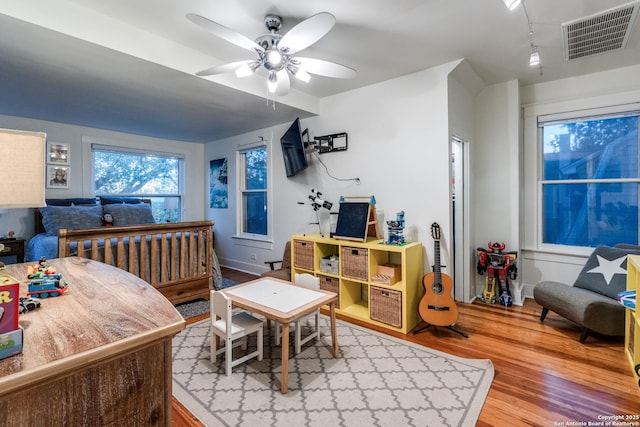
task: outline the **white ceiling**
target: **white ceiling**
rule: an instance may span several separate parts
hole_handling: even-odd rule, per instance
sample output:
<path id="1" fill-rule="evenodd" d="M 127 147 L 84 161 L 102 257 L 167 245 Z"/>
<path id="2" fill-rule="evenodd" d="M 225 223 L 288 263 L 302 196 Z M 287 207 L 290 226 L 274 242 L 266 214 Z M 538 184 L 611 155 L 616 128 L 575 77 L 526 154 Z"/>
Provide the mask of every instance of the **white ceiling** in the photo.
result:
<path id="1" fill-rule="evenodd" d="M 623 0 L 525 0 L 525 6 L 509 12 L 501 0 L 335 0 L 314 1 L 286 0 L 29 0 L 0 0 L 0 114 L 28 117 L 185 141 L 206 142 L 320 113 L 318 99 L 464 58 L 486 85 L 516 79 L 525 85 L 632 65 L 640 64 L 640 31 L 637 24 L 626 49 L 572 61 L 564 61 L 561 24 L 630 2 Z M 324 38 L 302 52 L 307 56 L 336 62 L 358 70 L 356 79 L 344 80 L 314 76 L 308 84 L 292 81 L 292 91 L 286 96 L 267 100 L 266 77 L 260 73 L 241 80 L 232 75 L 200 78 L 194 72 L 219 64 L 253 58 L 251 53 L 216 37 L 185 19 L 186 13 L 198 13 L 252 39 L 267 32 L 262 21 L 266 13 L 280 14 L 284 20 L 280 35 L 307 17 L 322 11 L 333 13 L 338 22 Z M 539 50 L 543 68 L 528 66 L 531 39 Z M 529 35 L 528 14 L 534 34 Z"/>

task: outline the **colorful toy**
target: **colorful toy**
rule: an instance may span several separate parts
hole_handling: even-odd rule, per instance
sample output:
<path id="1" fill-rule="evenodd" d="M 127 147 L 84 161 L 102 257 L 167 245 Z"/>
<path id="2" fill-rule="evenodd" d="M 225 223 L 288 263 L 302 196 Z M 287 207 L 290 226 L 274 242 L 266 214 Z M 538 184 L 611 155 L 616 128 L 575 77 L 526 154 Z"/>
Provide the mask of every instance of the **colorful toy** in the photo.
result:
<path id="1" fill-rule="evenodd" d="M 103 226 L 104 226 L 108 227 L 113 226 L 113 218 L 111 214 L 107 213 L 105 213 L 102 219 Z"/>
<path id="2" fill-rule="evenodd" d="M 514 280 L 517 278 L 517 268 L 515 264 L 517 257 L 517 251 L 502 253 L 505 248 L 505 243 L 492 242 L 488 242 L 488 249 L 480 248 L 477 249 L 478 260 L 477 269 L 478 274 L 482 275 L 487 272 L 482 298 L 485 303 L 495 303 L 497 299 L 501 305 L 507 306 L 511 306 L 513 302 L 509 284 L 509 279 Z"/>
<path id="3" fill-rule="evenodd" d="M 11 276 L 7 275 L 0 275 L 0 307 L 3 312 L 0 318 L 0 333 L 7 333 L 18 329 L 19 297 L 19 282 Z"/>
<path id="4" fill-rule="evenodd" d="M 18 354 L 22 351 L 22 341 L 23 335 L 18 323 L 19 307 L 19 284 L 17 280 L 8 275 L 0 275 L 0 359 L 12 356 Z"/>
<path id="5" fill-rule="evenodd" d="M 35 264 L 28 269 L 28 278 L 31 281 L 26 285 L 28 286 L 27 297 L 42 298 L 55 297 L 60 295 L 67 291 L 67 284 L 62 278 L 62 274 L 56 272 L 55 268 L 48 266 L 46 262 L 46 258 L 42 257 L 37 264 Z"/>
<path id="6" fill-rule="evenodd" d="M 38 300 L 34 298 L 24 297 L 20 297 L 19 300 L 19 313 L 21 314 L 40 308 L 41 304 Z"/>
<path id="7" fill-rule="evenodd" d="M 388 231 L 388 237 L 387 244 L 397 244 L 401 245 L 405 242 L 404 240 L 403 231 L 405 226 L 404 211 L 401 211 L 397 213 L 396 221 L 387 221 Z"/>

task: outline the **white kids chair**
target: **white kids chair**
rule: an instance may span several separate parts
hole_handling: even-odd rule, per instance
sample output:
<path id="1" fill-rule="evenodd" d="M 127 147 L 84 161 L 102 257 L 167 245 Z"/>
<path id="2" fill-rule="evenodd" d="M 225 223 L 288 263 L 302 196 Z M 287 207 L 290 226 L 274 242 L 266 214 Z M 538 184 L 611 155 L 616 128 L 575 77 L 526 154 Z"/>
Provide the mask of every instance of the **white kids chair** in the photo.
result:
<path id="1" fill-rule="evenodd" d="M 246 312 L 241 311 L 234 314 L 231 301 L 222 291 L 212 291 L 210 296 L 211 318 L 211 335 L 210 342 L 211 362 L 215 363 L 218 354 L 225 353 L 225 363 L 226 375 L 230 375 L 233 367 L 252 358 L 257 357 L 260 362 L 263 358 L 263 325 L 264 321 L 253 316 Z M 247 350 L 247 336 L 253 333 L 257 333 L 257 349 L 253 352 L 246 355 L 240 358 L 233 360 L 232 356 L 233 348 L 240 345 L 243 350 Z M 217 350 L 216 341 L 216 337 L 220 337 L 221 348 Z"/>

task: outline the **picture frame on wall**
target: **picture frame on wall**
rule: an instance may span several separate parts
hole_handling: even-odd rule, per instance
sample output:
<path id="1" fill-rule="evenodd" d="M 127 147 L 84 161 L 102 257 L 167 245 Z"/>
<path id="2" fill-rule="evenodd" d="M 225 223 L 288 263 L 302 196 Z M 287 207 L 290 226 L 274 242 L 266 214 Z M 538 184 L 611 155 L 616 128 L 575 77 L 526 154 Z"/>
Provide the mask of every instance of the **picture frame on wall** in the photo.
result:
<path id="1" fill-rule="evenodd" d="M 49 165 L 47 167 L 47 188 L 68 189 L 69 187 L 69 178 L 70 168 L 65 166 Z"/>
<path id="2" fill-rule="evenodd" d="M 68 165 L 70 164 L 69 154 L 70 150 L 70 145 L 65 143 L 60 143 L 51 141 L 47 141 L 47 163 L 51 164 Z"/>
<path id="3" fill-rule="evenodd" d="M 220 158 L 222 159 L 210 160 L 210 208 L 228 208 L 228 201 L 227 158 Z"/>

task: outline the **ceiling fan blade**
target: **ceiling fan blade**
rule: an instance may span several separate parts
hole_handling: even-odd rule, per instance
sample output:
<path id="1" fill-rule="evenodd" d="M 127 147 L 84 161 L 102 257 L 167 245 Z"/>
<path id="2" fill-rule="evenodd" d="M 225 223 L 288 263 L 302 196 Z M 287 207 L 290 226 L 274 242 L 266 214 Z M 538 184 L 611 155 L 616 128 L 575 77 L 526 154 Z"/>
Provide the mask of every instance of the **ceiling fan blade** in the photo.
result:
<path id="1" fill-rule="evenodd" d="M 221 65 L 208 68 L 203 70 L 196 73 L 197 76 L 205 76 L 221 74 L 233 71 L 235 71 L 244 65 L 254 64 L 255 60 L 242 60 L 244 61 L 239 61 Z"/>
<path id="2" fill-rule="evenodd" d="M 196 14 L 189 13 L 186 16 L 189 20 L 202 28 L 223 39 L 238 46 L 253 52 L 264 52 L 264 48 L 263 48 L 252 40 L 247 37 L 224 26 L 218 23 Z"/>
<path id="3" fill-rule="evenodd" d="M 277 72 L 277 76 L 278 80 L 277 81 L 276 94 L 279 96 L 283 96 L 288 94 L 290 87 L 290 79 L 287 71 L 284 69 Z"/>
<path id="4" fill-rule="evenodd" d="M 300 68 L 309 73 L 328 77 L 339 78 L 352 78 L 356 77 L 357 73 L 354 69 L 332 62 L 312 58 L 298 57 L 293 58 L 300 63 Z"/>
<path id="5" fill-rule="evenodd" d="M 295 26 L 284 35 L 278 44 L 278 48 L 291 55 L 304 49 L 317 41 L 325 35 L 334 25 L 336 21 L 335 17 L 331 14 L 327 12 L 321 12 L 301 22 Z"/>

